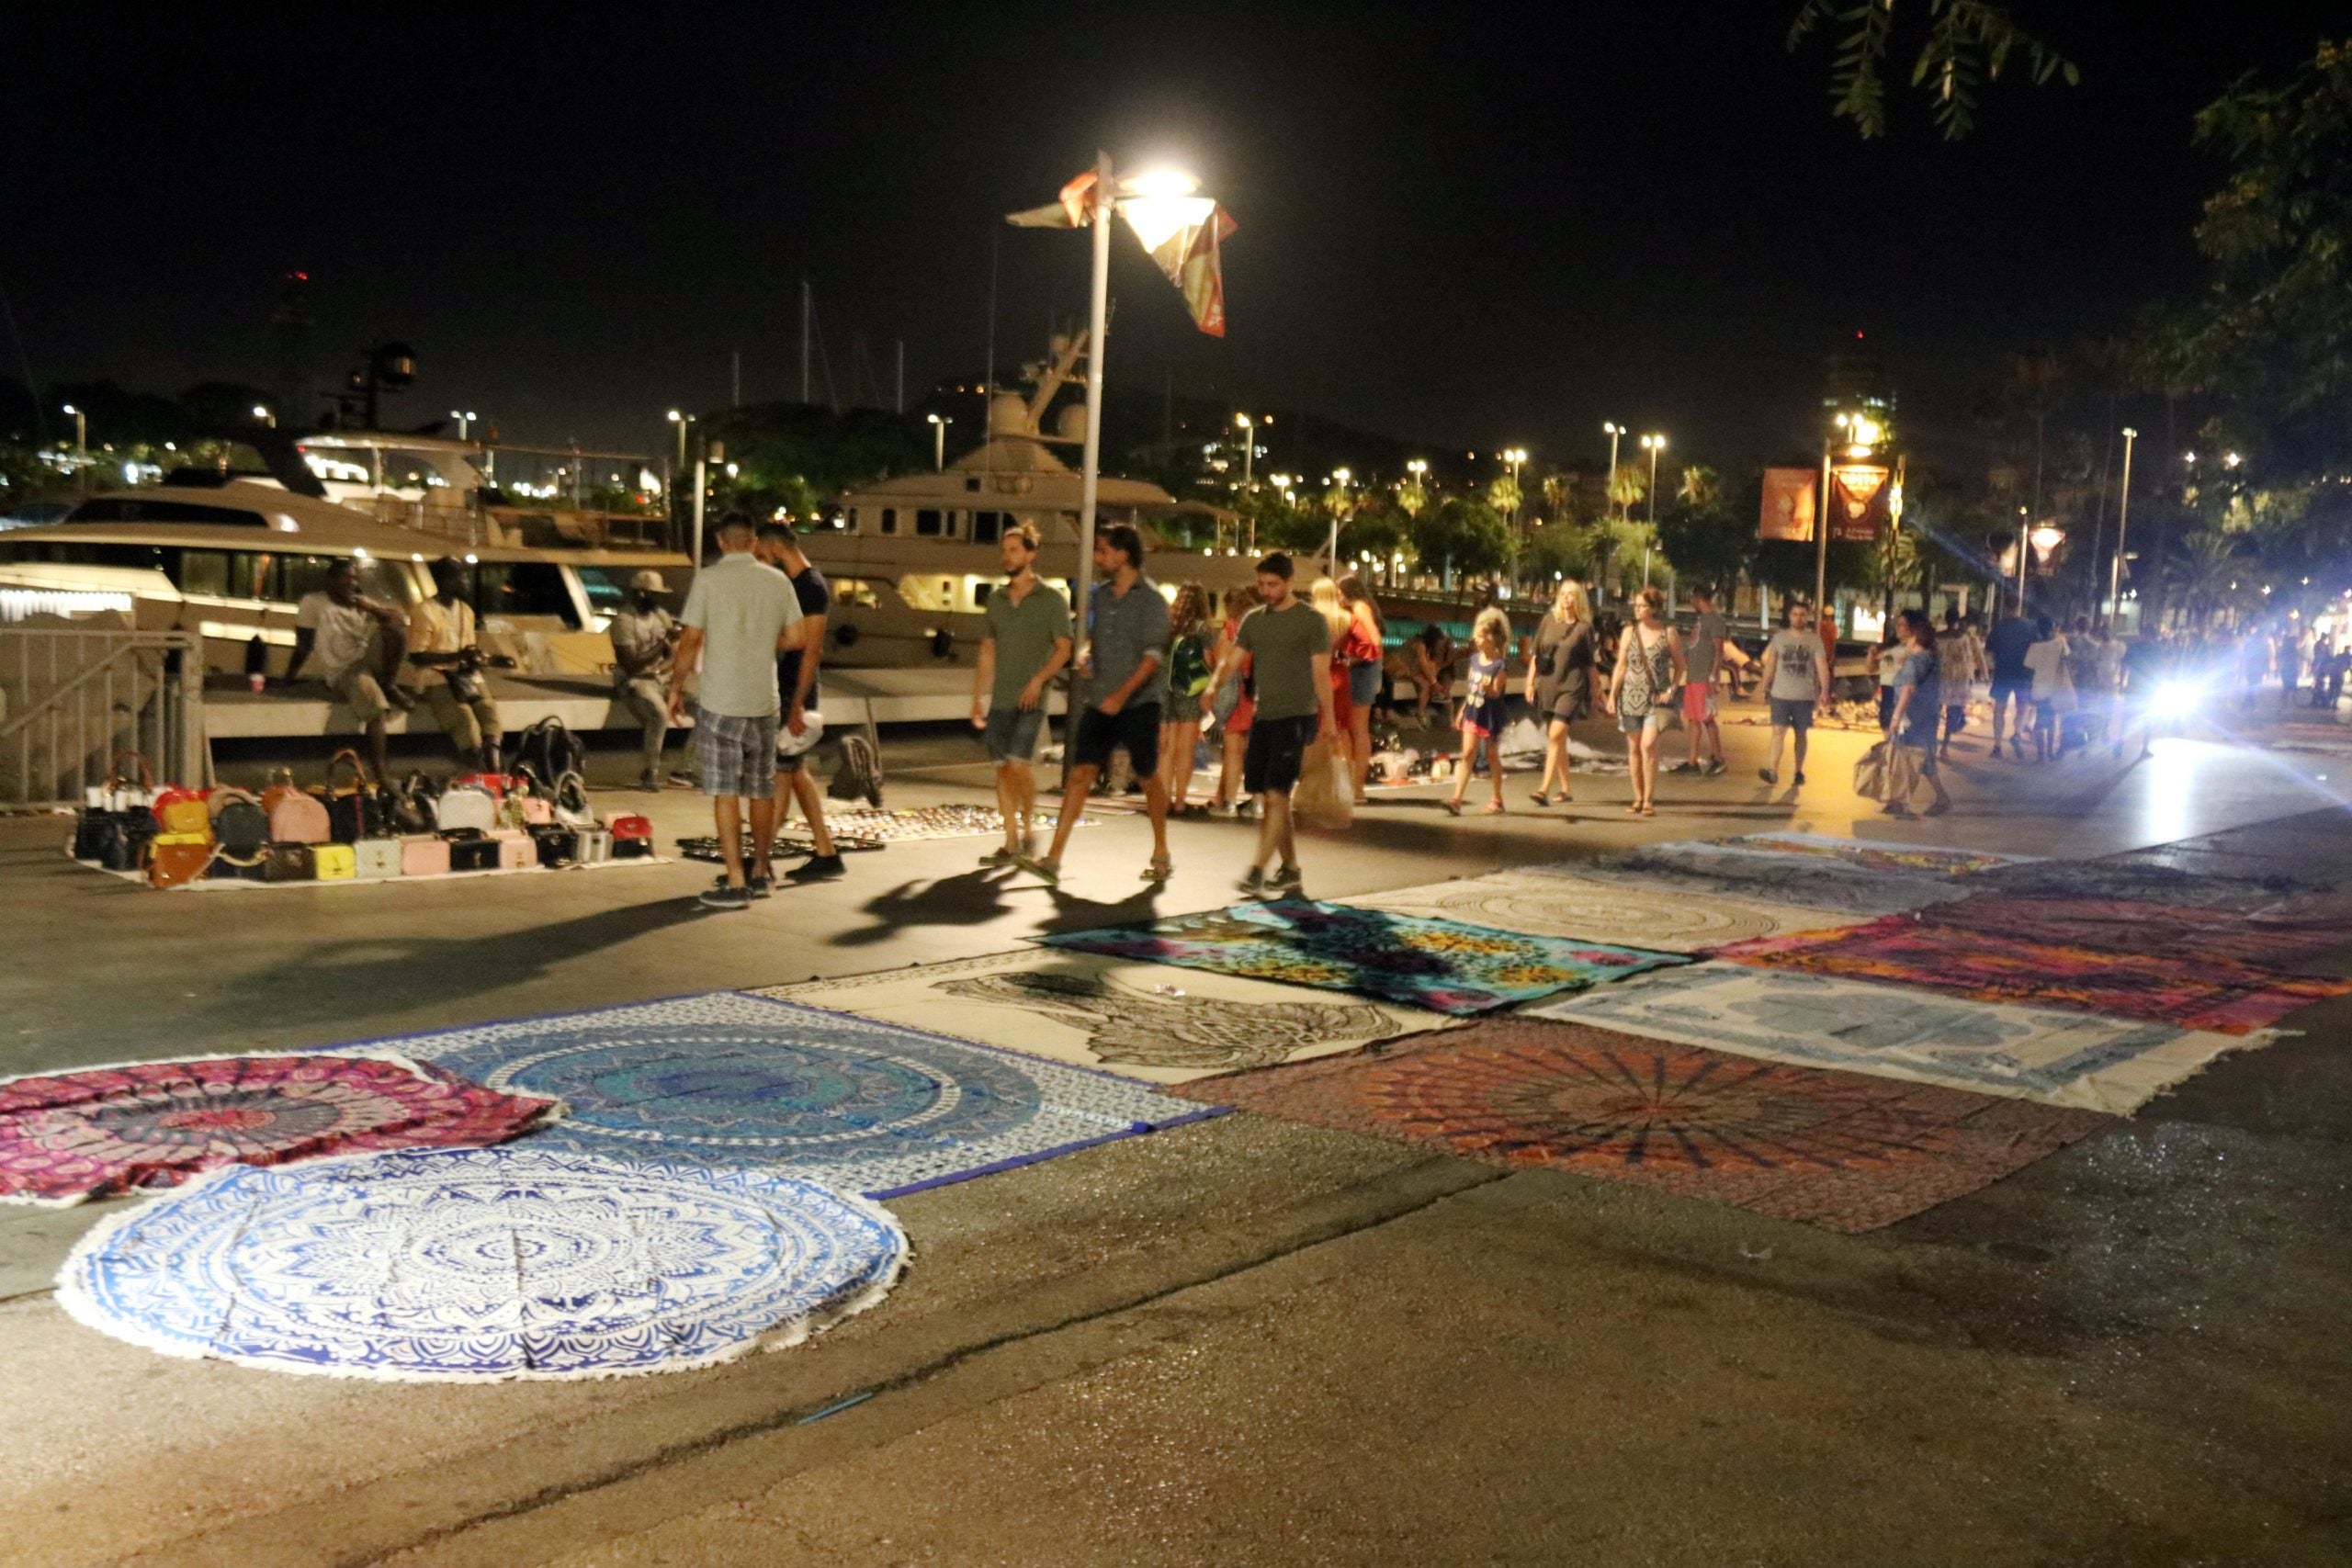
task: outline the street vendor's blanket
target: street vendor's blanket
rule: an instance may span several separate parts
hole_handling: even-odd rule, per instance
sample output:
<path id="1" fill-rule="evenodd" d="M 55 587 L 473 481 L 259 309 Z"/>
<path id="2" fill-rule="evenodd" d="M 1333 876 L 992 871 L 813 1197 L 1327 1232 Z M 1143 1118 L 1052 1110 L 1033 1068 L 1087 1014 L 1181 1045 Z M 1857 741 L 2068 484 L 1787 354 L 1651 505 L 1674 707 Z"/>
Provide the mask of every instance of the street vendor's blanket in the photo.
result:
<path id="1" fill-rule="evenodd" d="M 2034 857 L 1951 847 L 1852 838 L 1793 831 L 1774 831 L 1712 841 L 1721 848 L 1770 854 L 1798 855 L 1834 860 L 1867 870 L 1933 875 L 1960 875 L 2039 861 Z"/>
<path id="2" fill-rule="evenodd" d="M 209 1357 L 277 1371 L 379 1380 L 458 1382 L 598 1377 L 686 1369 L 788 1344 L 882 1299 L 908 1255 L 904 1233 L 875 1205 L 780 1174 L 664 1160 L 619 1161 L 543 1148 L 537 1142 L 492 1149 L 384 1155 L 279 1169 L 227 1168 L 111 1221 L 83 1240 L 60 1274 L 59 1301 L 76 1319 L 112 1336 L 175 1356 Z"/>
<path id="3" fill-rule="evenodd" d="M 1623 942 L 1656 950 L 1691 952 L 1760 936 L 1851 922 L 1852 917 L 1796 905 L 1777 905 L 1730 896 L 1547 873 L 1510 871 L 1342 899 L 1351 906 L 1436 919 L 1451 919 L 1529 935 Z"/>
<path id="4" fill-rule="evenodd" d="M 554 1100 L 501 1093 L 388 1051 L 363 1050 L 323 1055 L 254 1055 L 159 1061 L 0 1079 L 0 1201 L 57 1205 L 175 1185 L 202 1171 L 231 1164 L 264 1166 L 309 1157 L 413 1147 L 497 1143 L 537 1126 L 559 1110 Z"/>
<path id="5" fill-rule="evenodd" d="M 557 1096 L 567 1104 L 566 1120 L 537 1140 L 582 1154 L 690 1159 L 776 1170 L 882 1199 L 1216 1113 L 1108 1076 L 842 1013 L 744 993 L 718 993 L 577 1014 L 487 1025 L 415 1039 L 407 1048 L 502 1089 Z"/>
<path id="6" fill-rule="evenodd" d="M 1787 970 L 1917 987 L 1978 999 L 2066 1009 L 2233 1034 L 2264 1027 L 2312 1002 L 2352 993 L 2352 980 L 2299 976 L 2195 950 L 2157 956 L 2099 950 L 1922 923 L 1905 915 L 1839 930 L 1758 939 L 1717 950 L 1717 958 Z"/>
<path id="7" fill-rule="evenodd" d="M 1905 911 L 1966 895 L 1965 879 L 1939 874 L 1861 866 L 1830 856 L 1764 852 L 1711 840 L 1681 840 L 1653 844 L 1595 859 L 1572 860 L 1528 868 L 1538 874 L 1586 877 L 1703 896 L 1719 895 L 1832 911 L 1854 919 Z"/>
<path id="8" fill-rule="evenodd" d="M 1767 1062 L 1521 1016 L 1482 1021 L 1454 1034 L 1410 1038 L 1374 1054 L 1212 1080 L 1196 1091 L 1249 1111 L 1366 1134 L 1433 1144 L 1463 1156 L 1512 1168 L 1539 1166 L 1712 1200 L 1848 1233 L 1872 1230 L 1984 1186 L 2097 1129 L 2101 1117 L 1937 1087 Z"/>
<path id="9" fill-rule="evenodd" d="M 1996 869 L 1969 880 L 1969 893 L 2030 897 L 2089 897 L 2136 900 L 2232 911 L 2250 915 L 2269 912 L 2291 914 L 2301 896 L 2311 893 L 2310 885 L 2282 871 L 2263 871 L 2248 865 L 2245 874 L 2215 874 L 2201 864 L 2188 865 L 2172 846 L 2087 861 L 2048 861 Z"/>
<path id="10" fill-rule="evenodd" d="M 1453 1021 L 1435 1012 L 1214 973 L 1178 974 L 1162 965 L 1076 952 L 1033 947 L 1012 953 L 783 987 L 758 993 L 1090 1066 L 1155 1083 L 1181 1083 L 1206 1076 L 1353 1050 L 1371 1042 L 1449 1026 Z"/>
<path id="11" fill-rule="evenodd" d="M 2199 1071 L 2223 1054 L 2263 1046 L 2280 1037 L 2273 1030 L 2229 1035 L 2046 1009 L 1985 1003 L 1823 976 L 1710 962 L 1533 1010 L 1532 1015 L 1798 1065 L 1830 1067 L 2123 1115 Z"/>
<path id="12" fill-rule="evenodd" d="M 2233 910 L 2128 899 L 2013 897 L 1995 894 L 1929 907 L 1912 917 L 1923 925 L 2109 953 L 2162 957 L 2186 953 L 2261 965 L 2299 963 L 2352 943 L 2352 930 L 2340 920 L 2242 914 Z"/>
<path id="13" fill-rule="evenodd" d="M 1690 960 L 1680 954 L 1506 931 L 1486 927 L 1304 900 L 1281 900 L 1164 920 L 1148 927 L 1059 933 L 1041 939 L 1052 946 L 1366 995 L 1451 1014 L 1473 1014 Z"/>

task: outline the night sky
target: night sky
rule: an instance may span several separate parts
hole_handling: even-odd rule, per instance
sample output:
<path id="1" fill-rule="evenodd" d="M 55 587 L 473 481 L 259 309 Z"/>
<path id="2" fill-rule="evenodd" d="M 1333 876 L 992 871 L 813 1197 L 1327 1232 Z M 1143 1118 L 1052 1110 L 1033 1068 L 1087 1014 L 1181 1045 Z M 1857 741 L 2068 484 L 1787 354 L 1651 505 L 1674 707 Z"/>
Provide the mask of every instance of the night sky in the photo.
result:
<path id="1" fill-rule="evenodd" d="M 1102 145 L 1124 164 L 1191 167 L 1240 222 L 1226 252 L 1230 336 L 1208 341 L 1123 233 L 1114 270 L 1114 380 L 1317 412 L 1456 449 L 1522 442 L 1550 460 L 1604 454 L 1603 418 L 1670 432 L 1676 451 L 1732 466 L 1809 439 L 1826 353 L 1864 331 L 1901 390 L 1911 435 L 1965 442 L 1969 396 L 2003 350 L 2122 327 L 2142 300 L 2198 283 L 2188 230 L 2219 165 L 2188 148 L 2188 116 L 2242 69 L 2295 64 L 2342 7 L 2277 0 L 2251 8 L 2156 3 L 2117 8 L 2019 0 L 2016 8 L 2083 65 L 2081 88 L 1995 87 L 1973 141 L 1947 145 L 1906 93 L 1894 139 L 1866 145 L 1827 114 L 1828 46 L 1782 47 L 1792 0 L 1518 10 L 1456 7 L 934 6 L 820 20 L 805 6 L 684 30 L 696 8 L 313 7 L 272 25 L 254 8 L 17 7 L 6 121 L 12 175 L 0 272 L 39 384 L 103 377 L 169 393 L 203 378 L 274 380 L 268 321 L 283 270 L 312 274 L 312 379 L 327 383 L 379 333 L 414 344 L 423 376 L 386 420 L 409 424 L 465 406 L 494 418 L 508 439 L 661 446 L 665 407 L 725 403 L 730 350 L 741 350 L 747 402 L 797 391 L 797 279 L 809 278 L 837 389 L 890 388 L 892 343 L 905 340 L 910 396 L 983 364 L 992 248 L 1000 257 L 999 371 L 1084 307 L 1084 238 L 1001 228 L 1001 213 L 1045 201 Z"/>

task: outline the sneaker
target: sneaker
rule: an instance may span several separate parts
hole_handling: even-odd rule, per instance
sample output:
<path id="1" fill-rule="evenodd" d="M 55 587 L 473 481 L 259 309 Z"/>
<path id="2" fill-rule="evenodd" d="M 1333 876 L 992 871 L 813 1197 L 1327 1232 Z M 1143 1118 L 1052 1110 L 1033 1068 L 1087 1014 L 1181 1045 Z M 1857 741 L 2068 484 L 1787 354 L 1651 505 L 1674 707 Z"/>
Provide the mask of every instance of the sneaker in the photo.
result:
<path id="1" fill-rule="evenodd" d="M 637 787 L 640 792 L 650 793 L 659 793 L 663 786 L 658 774 L 649 772 L 639 775 Z"/>
<path id="2" fill-rule="evenodd" d="M 705 891 L 698 898 L 696 903 L 702 908 L 715 911 L 748 910 L 752 896 L 749 886 L 733 886 L 722 885 Z"/>
<path id="3" fill-rule="evenodd" d="M 799 866 L 786 874 L 786 879 L 800 883 L 838 879 L 845 875 L 845 869 L 841 855 L 837 852 L 831 855 L 812 855 Z"/>
<path id="4" fill-rule="evenodd" d="M 1703 769 L 1704 776 L 1712 777 L 1720 775 L 1727 771 L 1727 763 L 1723 758 L 1716 758 L 1707 762 Z"/>
<path id="5" fill-rule="evenodd" d="M 746 876 L 746 887 L 754 900 L 772 897 L 775 878 L 772 874 L 752 874 Z"/>
<path id="6" fill-rule="evenodd" d="M 1237 884 L 1238 890 L 1247 896 L 1256 897 L 1264 893 L 1267 886 L 1264 873 L 1260 867 L 1252 866 Z"/>
<path id="7" fill-rule="evenodd" d="M 1687 774 L 1695 773 L 1701 771 L 1701 764 L 1685 759 L 1667 767 L 1664 771 L 1669 774 Z"/>
<path id="8" fill-rule="evenodd" d="M 1800 770 L 1792 774 L 1792 784 L 1801 786 L 1806 783 L 1806 775 Z"/>
<path id="9" fill-rule="evenodd" d="M 1295 894 L 1303 891 L 1303 874 L 1297 865 L 1285 863 L 1278 868 L 1266 886 L 1274 890 Z"/>
<path id="10" fill-rule="evenodd" d="M 1770 768 L 1762 768 L 1758 771 L 1758 777 L 1769 784 L 1777 784 L 1778 781 L 1776 772 Z"/>

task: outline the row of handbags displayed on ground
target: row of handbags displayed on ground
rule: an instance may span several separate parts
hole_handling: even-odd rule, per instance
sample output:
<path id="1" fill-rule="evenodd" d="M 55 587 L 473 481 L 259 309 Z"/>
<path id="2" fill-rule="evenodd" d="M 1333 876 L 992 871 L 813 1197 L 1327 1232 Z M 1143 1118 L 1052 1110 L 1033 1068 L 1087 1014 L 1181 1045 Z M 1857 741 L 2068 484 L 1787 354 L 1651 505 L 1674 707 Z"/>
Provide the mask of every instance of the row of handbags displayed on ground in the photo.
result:
<path id="1" fill-rule="evenodd" d="M 442 786 L 413 773 L 398 788 L 368 783 L 356 754 L 345 750 L 333 760 L 326 787 L 300 790 L 286 770 L 259 796 L 228 786 L 199 792 L 156 784 L 143 760 L 126 752 L 107 786 L 93 790 L 76 822 L 73 855 L 117 872 L 144 870 L 154 886 L 172 886 L 203 876 L 282 881 L 373 879 L 650 857 L 653 850 L 650 820 L 629 814 L 601 824 L 587 803 L 583 781 L 573 772 L 548 789 L 528 773 L 466 775 Z M 136 775 L 123 772 L 125 761 L 137 763 Z"/>

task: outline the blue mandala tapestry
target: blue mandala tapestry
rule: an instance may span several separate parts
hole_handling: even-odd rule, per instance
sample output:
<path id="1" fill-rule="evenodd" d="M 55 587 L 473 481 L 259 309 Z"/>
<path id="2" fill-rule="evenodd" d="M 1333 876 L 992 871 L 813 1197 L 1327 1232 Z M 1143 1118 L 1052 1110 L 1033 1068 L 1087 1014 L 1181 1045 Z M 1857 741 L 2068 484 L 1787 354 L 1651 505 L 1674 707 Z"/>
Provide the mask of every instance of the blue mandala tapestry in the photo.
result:
<path id="1" fill-rule="evenodd" d="M 173 1355 L 209 1357 L 279 1371 L 401 1382 L 582 1378 L 679 1370 L 791 1342 L 878 1301 L 896 1279 L 908 1247 L 897 1223 L 876 1206 L 787 1176 L 669 1161 L 620 1161 L 514 1145 L 483 1149 L 396 1153 L 280 1168 L 229 1167 L 102 1225 L 75 1248 L 59 1280 L 61 1303 L 76 1318 L 107 1334 Z"/>
<path id="2" fill-rule="evenodd" d="M 1451 1014 L 1475 1014 L 1690 961 L 1690 956 L 1556 937 L 1526 935 L 1449 920 L 1303 900 L 1280 900 L 1163 920 L 1147 927 L 1059 933 L 1041 939 L 1049 945 L 1322 988 L 1353 991 Z"/>
<path id="3" fill-rule="evenodd" d="M 532 1145 L 631 1157 L 675 1157 L 781 1171 L 882 1199 L 1218 1113 L 1120 1079 L 837 1012 L 740 993 L 715 994 L 448 1032 L 405 1041 L 402 1048 L 508 1093 L 539 1094 L 563 1101 L 567 1119 Z"/>

